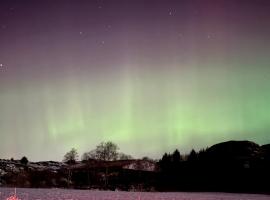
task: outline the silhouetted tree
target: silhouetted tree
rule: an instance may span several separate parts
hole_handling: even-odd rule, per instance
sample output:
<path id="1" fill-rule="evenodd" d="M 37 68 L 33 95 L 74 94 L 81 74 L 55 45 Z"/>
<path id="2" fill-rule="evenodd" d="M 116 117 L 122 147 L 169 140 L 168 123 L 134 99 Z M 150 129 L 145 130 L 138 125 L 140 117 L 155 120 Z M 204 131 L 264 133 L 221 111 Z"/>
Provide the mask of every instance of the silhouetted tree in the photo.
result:
<path id="1" fill-rule="evenodd" d="M 201 149 L 198 153 L 198 155 L 197 156 L 199 161 L 205 161 L 207 158 L 207 154 L 205 149 Z"/>
<path id="2" fill-rule="evenodd" d="M 171 155 L 166 153 L 162 156 L 162 158 L 159 163 L 160 167 L 162 171 L 167 171 L 169 169 L 171 161 Z"/>
<path id="3" fill-rule="evenodd" d="M 28 160 L 27 157 L 23 156 L 20 161 L 21 164 L 27 165 L 28 164 Z"/>
<path id="4" fill-rule="evenodd" d="M 119 153 L 118 155 L 118 159 L 121 160 L 130 160 L 134 158 L 130 155 L 125 154 L 123 153 Z"/>
<path id="5" fill-rule="evenodd" d="M 145 156 L 141 158 L 143 159 L 141 160 L 150 161 L 155 161 L 153 159 L 146 156 Z"/>
<path id="6" fill-rule="evenodd" d="M 162 158 L 161 161 L 165 163 L 171 162 L 170 161 L 170 155 L 169 155 L 166 153 L 165 153 Z"/>
<path id="7" fill-rule="evenodd" d="M 192 149 L 189 155 L 187 160 L 190 162 L 193 162 L 198 160 L 198 156 L 195 150 L 193 149 Z"/>
<path id="8" fill-rule="evenodd" d="M 177 148 L 172 155 L 172 162 L 177 163 L 179 163 L 181 159 L 181 156 L 179 151 L 178 150 Z"/>
<path id="9" fill-rule="evenodd" d="M 98 145 L 95 150 L 96 156 L 97 159 L 107 161 L 117 160 L 119 147 L 114 143 L 110 141 L 106 142 L 103 142 Z"/>
<path id="10" fill-rule="evenodd" d="M 118 153 L 119 147 L 114 143 L 110 141 L 106 142 L 102 142 L 98 145 L 97 145 L 95 149 L 90 151 L 83 154 L 82 159 L 83 160 L 95 159 L 99 160 L 108 161 L 116 160 L 121 157 L 124 158 L 132 158 L 129 156 L 124 154 L 120 154 Z"/>
<path id="11" fill-rule="evenodd" d="M 97 159 L 96 155 L 96 151 L 95 150 L 91 150 L 93 151 L 86 152 L 82 155 L 81 159 L 82 161 L 86 161 L 90 159 Z"/>
<path id="12" fill-rule="evenodd" d="M 72 164 L 76 163 L 76 160 L 77 162 L 79 155 L 78 157 L 78 153 L 76 149 L 74 148 L 73 148 L 68 152 L 64 155 L 63 163 L 64 162 L 68 162 L 66 163 Z"/>

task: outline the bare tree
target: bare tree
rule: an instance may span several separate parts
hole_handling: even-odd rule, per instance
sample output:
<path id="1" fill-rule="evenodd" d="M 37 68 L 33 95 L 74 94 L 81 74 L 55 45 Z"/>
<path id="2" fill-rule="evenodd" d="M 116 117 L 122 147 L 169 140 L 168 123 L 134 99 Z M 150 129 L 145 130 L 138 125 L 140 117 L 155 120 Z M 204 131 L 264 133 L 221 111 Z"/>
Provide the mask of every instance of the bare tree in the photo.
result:
<path id="1" fill-rule="evenodd" d="M 114 143 L 110 141 L 106 142 L 103 142 L 98 145 L 95 150 L 96 158 L 100 160 L 108 161 L 117 160 L 119 147 Z"/>
<path id="2" fill-rule="evenodd" d="M 124 153 L 119 153 L 118 155 L 118 159 L 121 160 L 131 160 L 134 158 L 130 155 L 128 155 Z"/>
<path id="3" fill-rule="evenodd" d="M 96 152 L 96 150 L 91 150 L 90 152 L 86 152 L 83 154 L 81 159 L 82 161 L 86 161 L 90 159 L 97 159 Z"/>
<path id="4" fill-rule="evenodd" d="M 63 163 L 64 162 L 66 162 L 71 164 L 76 162 L 77 161 L 79 156 L 77 150 L 74 148 L 73 148 L 68 152 L 64 155 Z"/>
<path id="5" fill-rule="evenodd" d="M 97 160 L 110 161 L 117 160 L 119 153 L 118 154 L 119 147 L 114 143 L 110 141 L 106 142 L 102 142 L 98 145 L 95 147 L 97 148 L 89 152 L 85 152 L 82 157 L 82 160 L 97 159 Z"/>

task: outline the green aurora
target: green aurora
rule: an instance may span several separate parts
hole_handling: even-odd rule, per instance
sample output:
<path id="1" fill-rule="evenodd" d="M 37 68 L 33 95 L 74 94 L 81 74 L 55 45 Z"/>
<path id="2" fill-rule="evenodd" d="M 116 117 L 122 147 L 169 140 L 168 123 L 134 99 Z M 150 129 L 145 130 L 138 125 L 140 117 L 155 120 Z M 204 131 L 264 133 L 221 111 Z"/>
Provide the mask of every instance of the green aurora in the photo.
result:
<path id="1" fill-rule="evenodd" d="M 225 66 L 213 67 L 189 65 L 184 69 L 178 70 L 176 65 L 170 70 L 160 71 L 156 73 L 137 71 L 127 72 L 120 74 L 98 77 L 88 80 L 88 77 L 65 76 L 60 81 L 46 82 L 35 85 L 26 82 L 19 87 L 10 88 L 1 94 L 1 128 L 5 138 L 6 144 L 5 149 L 9 149 L 10 155 L 25 145 L 20 146 L 20 140 L 31 140 L 36 141 L 26 148 L 32 151 L 45 151 L 39 147 L 50 146 L 46 151 L 59 153 L 54 157 L 48 156 L 47 159 L 61 159 L 62 154 L 74 145 L 81 152 L 94 148 L 100 141 L 111 140 L 117 143 L 123 151 L 138 157 L 146 155 L 157 158 L 165 151 L 171 151 L 175 148 L 179 148 L 183 152 L 187 152 L 192 148 L 198 149 L 219 142 L 227 140 L 252 140 L 262 144 L 269 142 L 268 132 L 270 117 L 270 109 L 268 105 L 270 99 L 269 70 L 261 63 L 263 70 L 255 71 L 238 66 L 235 71 L 232 64 L 229 68 Z M 15 140 L 9 137 L 15 130 L 17 135 Z M 9 111 L 11 107 L 16 110 L 16 114 Z M 24 133 L 34 133 L 33 135 Z"/>

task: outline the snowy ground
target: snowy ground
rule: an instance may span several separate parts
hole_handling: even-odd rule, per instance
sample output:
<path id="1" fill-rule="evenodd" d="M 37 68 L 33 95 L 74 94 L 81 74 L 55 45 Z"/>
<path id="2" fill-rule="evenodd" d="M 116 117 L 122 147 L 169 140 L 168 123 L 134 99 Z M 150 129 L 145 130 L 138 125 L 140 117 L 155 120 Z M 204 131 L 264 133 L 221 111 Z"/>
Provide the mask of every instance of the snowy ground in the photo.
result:
<path id="1" fill-rule="evenodd" d="M 183 192 L 169 193 L 151 193 L 129 192 L 118 192 L 100 191 L 78 190 L 49 189 L 23 189 L 19 188 L 17 191 L 17 195 L 19 199 L 24 200 L 269 200 L 270 196 L 265 195 L 247 194 L 241 194 L 219 193 L 187 193 Z M 7 197 L 14 194 L 14 189 L 8 188 L 0 188 L 0 200 L 6 200 Z"/>

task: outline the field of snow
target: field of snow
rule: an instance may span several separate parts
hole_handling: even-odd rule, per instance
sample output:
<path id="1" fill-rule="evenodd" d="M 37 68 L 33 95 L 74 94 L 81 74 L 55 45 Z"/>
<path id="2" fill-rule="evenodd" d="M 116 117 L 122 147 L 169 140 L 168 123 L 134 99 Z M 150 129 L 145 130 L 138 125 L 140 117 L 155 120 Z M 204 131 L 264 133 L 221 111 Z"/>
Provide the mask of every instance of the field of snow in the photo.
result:
<path id="1" fill-rule="evenodd" d="M 17 188 L 17 197 L 22 200 L 269 200 L 270 196 L 265 195 L 247 194 L 242 194 L 220 193 L 189 193 L 185 192 L 165 193 L 161 193 L 129 192 L 122 192 L 100 191 L 78 190 L 50 189 L 27 189 Z M 10 188 L 0 188 L 0 200 L 6 200 L 6 198 L 14 194 L 14 189 Z"/>

